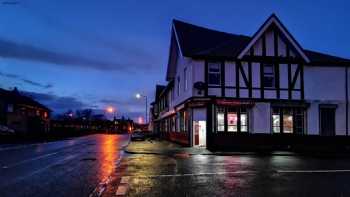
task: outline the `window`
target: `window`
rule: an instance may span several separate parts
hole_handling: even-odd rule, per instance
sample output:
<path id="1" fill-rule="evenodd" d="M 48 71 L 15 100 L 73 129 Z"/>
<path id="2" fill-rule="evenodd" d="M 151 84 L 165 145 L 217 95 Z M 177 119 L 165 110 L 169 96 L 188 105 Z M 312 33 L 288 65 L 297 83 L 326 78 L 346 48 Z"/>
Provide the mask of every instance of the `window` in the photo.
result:
<path id="1" fill-rule="evenodd" d="M 244 132 L 242 133 L 248 132 L 249 128 L 248 127 L 249 122 L 248 119 L 248 114 L 247 109 L 243 108 L 231 108 L 217 107 L 216 114 L 216 131 L 221 132 L 227 131 L 228 132 Z M 226 117 L 226 122 L 225 120 Z"/>
<path id="2" fill-rule="evenodd" d="M 14 112 L 14 108 L 13 104 L 8 104 L 7 107 L 7 112 Z"/>
<path id="3" fill-rule="evenodd" d="M 263 79 L 263 83 L 264 87 L 275 87 L 275 80 L 274 71 L 274 67 L 275 66 L 267 64 L 269 65 L 264 65 L 263 70 L 263 75 L 264 73 Z"/>
<path id="4" fill-rule="evenodd" d="M 180 131 L 183 132 L 187 131 L 186 113 L 187 112 L 183 111 L 179 113 L 180 115 L 179 119 L 180 127 Z"/>
<path id="5" fill-rule="evenodd" d="M 241 109 L 240 118 L 241 133 L 242 132 L 248 132 L 248 117 L 246 109 Z"/>
<path id="6" fill-rule="evenodd" d="M 302 134 L 304 133 L 305 121 L 305 110 L 302 108 L 273 108 L 272 111 L 272 132 L 275 133 L 291 133 Z"/>
<path id="7" fill-rule="evenodd" d="M 221 78 L 220 69 L 220 65 L 221 67 L 220 63 L 208 63 L 208 84 L 211 85 L 220 85 L 220 76 Z"/>
<path id="8" fill-rule="evenodd" d="M 218 108 L 217 111 L 217 131 L 220 132 L 224 132 L 225 130 L 225 112 L 224 108 Z"/>
<path id="9" fill-rule="evenodd" d="M 187 68 L 184 68 L 184 91 L 188 90 L 187 89 Z"/>
<path id="10" fill-rule="evenodd" d="M 283 112 L 283 132 L 286 133 L 293 133 L 293 115 L 292 110 L 288 109 L 284 109 Z"/>
<path id="11" fill-rule="evenodd" d="M 297 109 L 295 112 L 295 133 L 299 134 L 303 134 L 304 132 L 304 111 L 301 109 Z"/>
<path id="12" fill-rule="evenodd" d="M 180 94 L 180 77 L 177 77 L 177 96 L 181 95 Z"/>
<path id="13" fill-rule="evenodd" d="M 228 132 L 236 132 L 238 131 L 237 127 L 238 119 L 237 111 L 235 110 L 228 110 L 227 115 L 227 119 L 228 129 L 227 127 Z"/>
<path id="14" fill-rule="evenodd" d="M 273 133 L 279 133 L 281 132 L 280 117 L 280 110 L 278 109 L 273 109 L 272 116 L 272 129 Z"/>

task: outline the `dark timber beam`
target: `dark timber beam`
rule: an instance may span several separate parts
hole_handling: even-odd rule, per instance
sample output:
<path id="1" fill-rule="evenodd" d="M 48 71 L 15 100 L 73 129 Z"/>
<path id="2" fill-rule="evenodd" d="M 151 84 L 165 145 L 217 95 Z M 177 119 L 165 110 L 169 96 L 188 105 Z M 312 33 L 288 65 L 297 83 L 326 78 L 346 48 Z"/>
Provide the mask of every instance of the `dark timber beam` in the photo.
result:
<path id="1" fill-rule="evenodd" d="M 204 80 L 205 84 L 205 88 L 204 95 L 207 96 L 208 96 L 208 62 L 209 61 L 205 60 L 205 72 L 204 73 L 205 77 L 204 75 L 205 82 Z"/>
<path id="2" fill-rule="evenodd" d="M 240 60 L 239 62 L 238 60 L 235 65 L 236 71 L 235 69 L 236 79 L 236 97 L 239 98 L 240 96 L 240 83 L 239 74 L 240 70 L 239 72 L 239 68 L 241 64 Z"/>
<path id="3" fill-rule="evenodd" d="M 222 97 L 225 97 L 225 63 L 223 60 L 221 63 L 221 73 L 220 71 L 221 80 L 220 78 L 221 84 L 221 93 Z"/>

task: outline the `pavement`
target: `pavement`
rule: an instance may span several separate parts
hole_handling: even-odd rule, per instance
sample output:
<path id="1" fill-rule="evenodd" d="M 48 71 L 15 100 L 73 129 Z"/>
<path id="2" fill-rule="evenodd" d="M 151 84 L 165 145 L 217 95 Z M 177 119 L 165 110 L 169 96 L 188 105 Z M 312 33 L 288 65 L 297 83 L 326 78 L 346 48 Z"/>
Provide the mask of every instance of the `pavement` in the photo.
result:
<path id="1" fill-rule="evenodd" d="M 184 147 L 178 144 L 170 142 L 166 140 L 156 139 L 150 139 L 143 141 L 136 141 L 129 144 L 125 150 L 125 152 L 132 154 L 146 154 L 171 155 L 177 153 L 177 154 L 200 155 L 220 155 L 224 156 L 237 155 L 262 155 L 264 154 L 270 155 L 291 156 L 297 154 L 293 152 L 283 151 L 265 152 L 267 153 L 259 152 L 235 151 L 211 151 L 204 147 Z"/>
<path id="2" fill-rule="evenodd" d="M 278 196 L 350 196 L 350 158 L 309 157 L 294 154 L 286 155 L 266 155 L 246 154 L 224 155 L 209 152 L 203 149 L 184 148 L 178 145 L 164 141 L 147 141 L 131 142 L 125 150 L 126 154 L 116 172 L 115 177 L 102 196 L 149 196 L 153 197 L 165 196 L 169 197 L 176 196 L 265 196 L 273 197 Z"/>

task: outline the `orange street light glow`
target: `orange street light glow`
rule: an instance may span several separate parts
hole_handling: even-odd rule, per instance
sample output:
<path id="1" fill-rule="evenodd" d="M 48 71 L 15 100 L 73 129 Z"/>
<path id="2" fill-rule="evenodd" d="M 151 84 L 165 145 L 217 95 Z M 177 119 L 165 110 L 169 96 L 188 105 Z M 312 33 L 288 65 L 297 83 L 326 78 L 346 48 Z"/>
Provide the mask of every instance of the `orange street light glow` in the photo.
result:
<path id="1" fill-rule="evenodd" d="M 114 108 L 112 107 L 108 107 L 107 110 L 107 112 L 112 113 L 114 112 Z"/>

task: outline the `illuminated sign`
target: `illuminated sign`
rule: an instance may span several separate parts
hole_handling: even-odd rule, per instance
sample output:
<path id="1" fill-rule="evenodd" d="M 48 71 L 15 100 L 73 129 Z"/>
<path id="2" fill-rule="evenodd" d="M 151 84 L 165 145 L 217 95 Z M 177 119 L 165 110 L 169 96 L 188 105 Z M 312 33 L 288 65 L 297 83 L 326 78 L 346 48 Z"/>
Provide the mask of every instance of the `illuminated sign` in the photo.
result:
<path id="1" fill-rule="evenodd" d="M 230 100 L 222 99 L 218 99 L 217 101 L 216 99 L 216 104 L 221 105 L 236 106 L 240 106 L 244 105 L 249 106 L 253 106 L 255 103 L 251 101 L 246 101 Z"/>

